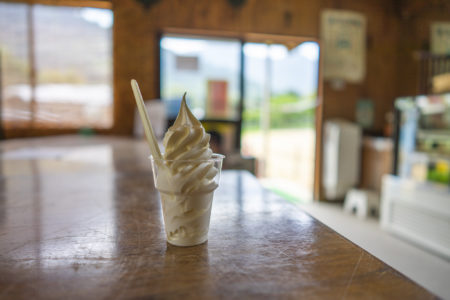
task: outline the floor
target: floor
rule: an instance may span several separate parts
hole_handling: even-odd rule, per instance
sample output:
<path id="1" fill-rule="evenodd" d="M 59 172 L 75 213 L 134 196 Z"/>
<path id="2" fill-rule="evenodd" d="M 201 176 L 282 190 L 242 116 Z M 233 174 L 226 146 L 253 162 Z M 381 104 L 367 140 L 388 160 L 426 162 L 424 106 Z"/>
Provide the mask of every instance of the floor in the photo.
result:
<path id="1" fill-rule="evenodd" d="M 362 220 L 353 215 L 346 214 L 342 209 L 342 204 L 319 203 L 299 204 L 302 209 L 323 223 L 391 266 L 436 295 L 444 299 L 450 299 L 450 261 L 435 255 L 386 232 L 380 229 L 378 221 L 373 218 Z"/>

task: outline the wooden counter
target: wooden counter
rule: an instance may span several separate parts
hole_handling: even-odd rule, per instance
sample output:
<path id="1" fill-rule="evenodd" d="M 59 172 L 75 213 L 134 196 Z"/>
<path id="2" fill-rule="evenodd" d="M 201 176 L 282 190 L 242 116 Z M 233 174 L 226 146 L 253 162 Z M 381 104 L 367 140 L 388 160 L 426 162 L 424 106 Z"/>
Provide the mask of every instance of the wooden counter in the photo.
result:
<path id="1" fill-rule="evenodd" d="M 227 298 L 246 299 L 250 298 L 333 299 L 353 298 L 428 299 L 434 296 L 393 269 L 291 204 L 262 188 L 254 177 L 248 173 L 237 171 L 224 171 L 214 201 L 208 242 L 200 246 L 181 248 L 166 244 L 158 192 L 154 190 L 147 148 L 144 143 L 129 139 L 64 137 L 2 142 L 0 146 L 1 155 L 0 166 L 0 299 L 68 299 Z"/>

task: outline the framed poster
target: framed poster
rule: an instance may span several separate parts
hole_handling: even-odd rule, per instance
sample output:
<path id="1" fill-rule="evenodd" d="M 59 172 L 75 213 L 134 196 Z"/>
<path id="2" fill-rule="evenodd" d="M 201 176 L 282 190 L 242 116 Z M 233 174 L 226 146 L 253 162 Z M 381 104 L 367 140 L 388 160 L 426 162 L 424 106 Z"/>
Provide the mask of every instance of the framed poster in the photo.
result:
<path id="1" fill-rule="evenodd" d="M 450 54 L 450 22 L 436 22 L 431 25 L 431 52 L 434 54 L 446 55 Z"/>
<path id="2" fill-rule="evenodd" d="M 324 79 L 339 80 L 356 83 L 363 81 L 365 76 L 366 64 L 365 60 L 366 56 L 366 17 L 362 14 L 350 11 L 342 10 L 331 10 L 327 9 L 322 12 L 321 19 L 321 30 L 322 52 L 324 56 L 323 65 L 323 73 Z"/>

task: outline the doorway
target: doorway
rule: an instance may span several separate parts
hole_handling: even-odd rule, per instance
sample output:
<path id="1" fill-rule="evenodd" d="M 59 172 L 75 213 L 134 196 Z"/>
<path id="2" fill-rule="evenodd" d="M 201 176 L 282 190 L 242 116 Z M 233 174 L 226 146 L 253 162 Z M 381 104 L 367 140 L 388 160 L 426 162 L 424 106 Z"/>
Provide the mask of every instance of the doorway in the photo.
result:
<path id="1" fill-rule="evenodd" d="M 180 96 L 184 91 L 188 91 L 188 102 L 195 115 L 200 119 L 207 129 L 219 132 L 223 137 L 229 151 L 240 151 L 243 156 L 251 156 L 256 158 L 256 174 L 266 187 L 294 202 L 307 202 L 313 199 L 317 163 L 315 159 L 316 148 L 316 110 L 318 106 L 319 76 L 319 45 L 314 41 L 294 37 L 270 36 L 272 42 L 268 42 L 268 35 L 248 34 L 242 37 L 236 36 L 222 36 L 211 33 L 187 33 L 180 34 L 175 31 L 162 34 L 160 38 L 160 97 L 166 105 L 169 113 L 169 119 L 174 119 L 176 115 Z M 220 97 L 214 97 L 210 95 L 212 85 L 221 87 Z M 220 107 L 222 110 L 213 110 L 212 107 Z"/>
<path id="2" fill-rule="evenodd" d="M 241 147 L 242 154 L 256 157 L 258 162 L 257 169 L 257 175 L 262 181 L 265 186 L 293 202 L 310 202 L 313 198 L 315 150 L 315 111 L 318 101 L 319 45 L 315 42 L 308 41 L 290 47 L 282 44 L 270 43 L 245 43 L 243 47 L 244 53 L 244 100 L 244 105 Z"/>

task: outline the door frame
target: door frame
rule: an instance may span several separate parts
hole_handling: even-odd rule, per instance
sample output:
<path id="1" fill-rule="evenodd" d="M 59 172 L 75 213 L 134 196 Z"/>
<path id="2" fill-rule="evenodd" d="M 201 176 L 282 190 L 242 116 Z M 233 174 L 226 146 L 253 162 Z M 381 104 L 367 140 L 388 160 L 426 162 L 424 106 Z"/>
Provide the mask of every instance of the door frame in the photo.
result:
<path id="1" fill-rule="evenodd" d="M 206 38 L 228 38 L 240 40 L 242 44 L 250 42 L 271 44 L 275 43 L 289 46 L 298 45 L 304 42 L 316 42 L 319 46 L 319 63 L 317 91 L 317 103 L 315 111 L 315 144 L 313 197 L 314 200 L 320 200 L 322 197 L 321 187 L 322 165 L 322 152 L 323 98 L 323 80 L 322 76 L 323 60 L 320 51 L 321 44 L 319 39 L 314 37 L 303 37 L 295 36 L 257 33 L 207 30 L 199 29 L 192 29 L 168 27 L 161 30 L 157 35 L 157 45 L 160 47 L 159 41 L 164 34 L 184 35 L 193 37 Z M 243 88 L 243 65 L 241 65 L 241 96 L 239 107 L 240 113 L 239 132 L 241 131 L 242 123 L 242 117 L 244 97 Z M 158 96 L 160 99 L 160 54 L 156 58 L 157 71 L 158 85 Z M 243 52 L 241 58 L 241 64 L 243 63 Z"/>

